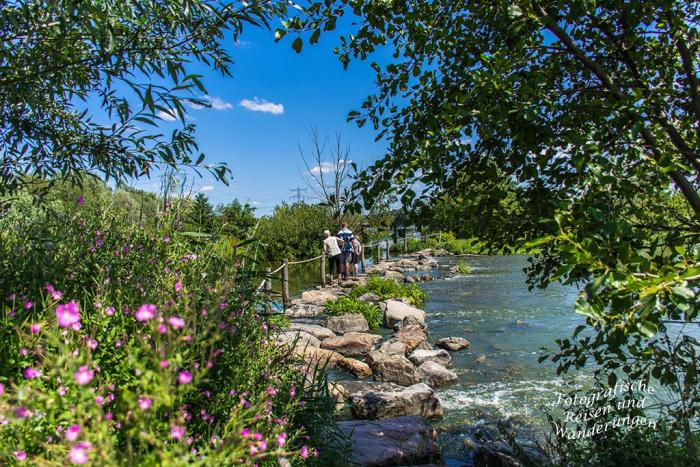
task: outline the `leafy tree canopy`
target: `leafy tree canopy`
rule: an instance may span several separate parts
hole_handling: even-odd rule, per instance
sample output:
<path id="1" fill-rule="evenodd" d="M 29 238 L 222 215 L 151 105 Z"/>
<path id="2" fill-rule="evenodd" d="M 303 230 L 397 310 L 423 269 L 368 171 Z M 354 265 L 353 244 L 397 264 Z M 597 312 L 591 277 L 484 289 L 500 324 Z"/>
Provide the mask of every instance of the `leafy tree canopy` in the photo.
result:
<path id="1" fill-rule="evenodd" d="M 366 171 L 360 182 L 369 203 L 390 188 L 399 192 L 407 206 L 422 198 L 448 201 L 491 196 L 503 191 L 502 180 L 513 182 L 522 215 L 518 239 L 540 249 L 529 269 L 530 284 L 543 286 L 553 279 L 586 286 L 575 306 L 596 332 L 591 336 L 579 329 L 573 339 L 559 340 L 560 352 L 554 357 L 561 371 L 595 362 L 600 377 L 656 378 L 676 395 L 669 410 L 687 434 L 690 420 L 700 407 L 696 337 L 688 329 L 697 327 L 700 264 L 698 175 L 700 168 L 699 12 L 697 2 L 684 0 L 627 2 L 559 0 L 389 2 L 347 0 L 314 2 L 307 15 L 288 22 L 289 30 L 311 31 L 311 44 L 348 9 L 359 18 L 351 34 L 341 38 L 338 54 L 344 65 L 387 47 L 393 54 L 386 65 L 374 63 L 378 89 L 349 118 L 361 126 L 369 122 L 389 143 L 389 153 Z M 482 231 L 497 243 L 513 238 L 492 228 Z M 417 197 L 412 188 L 416 183 L 427 188 Z M 292 45 L 300 51 L 302 35 Z M 501 215 L 489 220 L 494 227 Z"/>
<path id="2" fill-rule="evenodd" d="M 287 2 L 238 2 L 193 0 L 137 1 L 130 0 L 46 1 L 29 0 L 20 2 L 4 2 L 0 11 L 0 104 L 0 194 L 14 191 L 28 172 L 44 178 L 64 177 L 79 178 L 84 171 L 101 174 L 107 179 L 148 175 L 155 164 L 200 166 L 203 160 L 193 136 L 194 126 L 185 122 L 185 104 L 208 106 L 206 92 L 200 76 L 190 71 L 195 64 L 202 64 L 226 75 L 230 74 L 231 57 L 224 46 L 224 39 L 237 39 L 245 25 L 268 27 L 269 20 L 286 12 Z M 158 131 L 158 120 L 181 120 L 182 127 L 165 136 Z M 226 166 L 208 165 L 207 169 L 223 181 L 227 174 Z"/>

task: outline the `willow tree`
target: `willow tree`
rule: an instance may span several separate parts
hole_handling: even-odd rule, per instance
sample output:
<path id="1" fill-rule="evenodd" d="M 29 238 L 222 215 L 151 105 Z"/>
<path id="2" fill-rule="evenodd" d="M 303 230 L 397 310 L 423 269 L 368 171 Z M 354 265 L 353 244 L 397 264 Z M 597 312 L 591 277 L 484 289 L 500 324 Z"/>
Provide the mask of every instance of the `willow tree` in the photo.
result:
<path id="1" fill-rule="evenodd" d="M 338 17 L 349 11 L 357 18 L 350 34 L 342 37 L 337 53 L 344 66 L 381 50 L 375 68 L 378 89 L 349 118 L 361 126 L 369 122 L 388 143 L 388 153 L 365 173 L 362 183 L 368 202 L 387 189 L 397 190 L 408 205 L 421 198 L 469 197 L 473 186 L 484 187 L 504 174 L 513 181 L 540 218 L 540 223 L 527 223 L 519 239 L 541 249 L 529 266 L 529 281 L 542 286 L 557 280 L 584 286 L 575 310 L 586 316 L 590 334 L 579 327 L 573 339 L 562 339 L 556 359 L 560 371 L 596 364 L 598 378 L 656 378 L 676 395 L 669 407 L 687 434 L 699 408 L 697 342 L 688 331 L 697 328 L 700 264 L 698 176 L 700 172 L 700 93 L 698 72 L 700 12 L 696 1 L 649 1 L 437 0 L 429 2 L 347 0 L 316 2 L 305 17 L 291 20 L 287 29 L 311 33 L 310 42 L 316 42 L 321 31 L 333 28 Z M 412 189 L 417 181 L 427 188 L 417 196 Z M 489 229 L 493 243 L 502 240 L 495 229 Z M 303 33 L 292 44 L 300 51 Z M 476 176 L 482 183 L 463 183 Z"/>
<path id="2" fill-rule="evenodd" d="M 185 105 L 208 106 L 209 102 L 200 76 L 191 72 L 195 65 L 203 65 L 225 75 L 229 75 L 232 59 L 226 47 L 226 40 L 232 45 L 246 25 L 266 27 L 271 18 L 284 14 L 286 2 L 242 2 L 191 0 L 46 0 L 27 0 L 18 2 L 3 2 L 0 10 L 0 194 L 14 191 L 29 174 L 42 177 L 77 178 L 86 173 L 119 179 L 150 174 L 155 163 L 176 166 L 200 166 L 203 160 L 193 136 L 194 126 L 185 121 Z M 179 120 L 182 125 L 166 136 L 157 129 L 159 120 Z M 226 166 L 210 165 L 205 167 L 221 180 L 227 176 Z"/>

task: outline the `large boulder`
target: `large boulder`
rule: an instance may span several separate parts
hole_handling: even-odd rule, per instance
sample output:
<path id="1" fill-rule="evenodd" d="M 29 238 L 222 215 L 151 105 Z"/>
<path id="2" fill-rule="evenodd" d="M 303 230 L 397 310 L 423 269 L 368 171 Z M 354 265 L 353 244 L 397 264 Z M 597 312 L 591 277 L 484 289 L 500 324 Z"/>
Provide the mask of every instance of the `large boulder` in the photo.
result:
<path id="1" fill-rule="evenodd" d="M 372 370 L 368 364 L 358 360 L 351 358 L 345 358 L 342 359 L 337 362 L 337 367 L 359 378 L 368 378 L 372 376 Z"/>
<path id="2" fill-rule="evenodd" d="M 403 274 L 400 272 L 392 270 L 384 270 L 382 274 L 386 279 L 391 279 L 397 282 L 403 282 L 404 278 Z"/>
<path id="3" fill-rule="evenodd" d="M 394 336 L 397 340 L 405 344 L 408 352 L 413 352 L 416 348 L 430 349 L 431 347 L 428 341 L 428 337 L 424 330 L 418 325 L 409 325 L 398 330 Z"/>
<path id="4" fill-rule="evenodd" d="M 333 337 L 324 340 L 320 343 L 320 347 L 326 349 L 335 351 L 347 357 L 364 357 L 381 343 L 383 339 L 382 336 L 356 332 L 348 332 L 341 336 Z"/>
<path id="5" fill-rule="evenodd" d="M 337 336 L 334 332 L 322 326 L 315 324 L 296 323 L 292 323 L 288 326 L 290 330 L 297 330 L 305 332 L 312 335 L 316 338 L 321 340 Z"/>
<path id="6" fill-rule="evenodd" d="M 345 315 L 328 317 L 324 323 L 325 327 L 338 334 L 342 334 L 350 332 L 364 332 L 369 331 L 369 326 L 367 321 L 362 314 L 347 314 Z"/>
<path id="7" fill-rule="evenodd" d="M 439 387 L 453 382 L 458 379 L 457 375 L 440 364 L 434 361 L 424 361 L 418 368 L 422 381 L 432 387 Z"/>
<path id="8" fill-rule="evenodd" d="M 389 355 L 377 360 L 373 360 L 371 366 L 376 381 L 391 382 L 404 386 L 407 386 L 415 384 L 421 381 L 420 374 L 415 366 L 405 357 L 401 355 Z"/>
<path id="9" fill-rule="evenodd" d="M 293 306 L 285 310 L 284 315 L 292 319 L 297 318 L 308 318 L 317 317 L 323 314 L 325 310 L 323 306 L 319 305 L 294 302 Z"/>
<path id="10" fill-rule="evenodd" d="M 392 338 L 385 342 L 376 350 L 370 351 L 366 358 L 367 363 L 371 366 L 391 355 L 395 355 L 406 356 L 406 348 L 405 344 Z"/>
<path id="11" fill-rule="evenodd" d="M 468 348 L 470 346 L 470 342 L 466 339 L 459 337 L 447 337 L 439 339 L 436 343 L 436 346 L 440 348 L 452 351 L 456 351 Z"/>
<path id="12" fill-rule="evenodd" d="M 371 382 L 352 380 L 340 380 L 342 381 L 329 382 L 328 385 L 330 394 L 337 400 L 341 402 L 347 401 L 351 395 L 375 391 L 398 391 L 402 390 L 402 387 L 393 383 Z"/>
<path id="13" fill-rule="evenodd" d="M 428 418 L 441 418 L 443 414 L 443 409 L 433 390 L 423 382 L 408 387 L 383 390 L 367 390 L 353 393 L 348 397 L 351 407 L 351 412 L 356 418 L 365 419 L 378 419 L 395 417 L 403 415 L 418 415 Z"/>
<path id="14" fill-rule="evenodd" d="M 451 359 L 450 355 L 447 351 L 442 349 L 434 350 L 428 350 L 418 349 L 411 353 L 408 357 L 411 362 L 418 366 L 422 364 L 427 361 L 432 361 L 446 367 L 450 363 Z"/>
<path id="15" fill-rule="evenodd" d="M 384 314 L 384 325 L 391 330 L 396 322 L 401 322 L 406 318 L 410 316 L 416 319 L 425 326 L 425 319 L 426 315 L 424 311 L 400 301 L 396 300 L 386 300 L 386 310 Z"/>
<path id="16" fill-rule="evenodd" d="M 335 289 L 327 288 L 309 290 L 302 292 L 299 302 L 303 304 L 310 305 L 323 306 L 327 301 L 334 300 L 338 298 L 338 293 Z"/>
<path id="17" fill-rule="evenodd" d="M 300 330 L 289 330 L 287 331 L 281 331 L 275 338 L 278 345 L 288 347 L 298 346 L 307 347 L 305 346 L 314 347 L 320 347 L 320 340 L 308 333 Z"/>
<path id="18" fill-rule="evenodd" d="M 336 427 L 340 435 L 350 439 L 351 445 L 349 462 L 353 465 L 365 467 L 377 467 L 401 465 L 414 465 L 440 461 L 441 454 L 437 439 L 437 434 L 435 429 L 421 417 L 415 416 L 404 416 L 378 421 L 356 420 L 339 422 Z"/>
<path id="19" fill-rule="evenodd" d="M 294 354 L 304 360 L 309 366 L 334 367 L 338 361 L 344 358 L 341 354 L 333 351 L 316 347 L 302 346 L 296 346 L 294 349 Z"/>

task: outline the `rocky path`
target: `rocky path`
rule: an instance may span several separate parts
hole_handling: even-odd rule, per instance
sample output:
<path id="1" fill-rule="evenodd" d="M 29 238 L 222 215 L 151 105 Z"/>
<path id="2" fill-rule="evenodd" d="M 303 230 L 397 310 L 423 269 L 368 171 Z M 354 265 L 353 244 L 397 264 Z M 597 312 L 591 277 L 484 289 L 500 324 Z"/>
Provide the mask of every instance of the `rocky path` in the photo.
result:
<path id="1" fill-rule="evenodd" d="M 352 287 L 364 283 L 368 276 L 361 276 L 337 285 L 306 291 L 284 312 L 291 320 L 290 327 L 279 332 L 277 339 L 280 345 L 294 346 L 293 351 L 311 365 L 321 364 L 348 377 L 330 384 L 330 392 L 336 398 L 340 414 L 348 409 L 354 420 L 340 421 L 338 427 L 340 433 L 349 437 L 352 443 L 350 463 L 366 466 L 421 465 L 441 460 L 436 431 L 426 420 L 443 418 L 443 409 L 433 389 L 457 380 L 457 375 L 449 369 L 452 353 L 469 347 L 469 342 L 459 337 L 444 338 L 434 343 L 430 341 L 425 312 L 402 299 L 381 300 L 372 292 L 361 296 L 360 300 L 376 303 L 383 312 L 383 326 L 394 333 L 388 338 L 372 333 L 362 313 L 339 316 L 325 316 L 324 303 L 347 294 Z M 401 283 L 431 278 L 429 272 L 439 266 L 427 251 L 373 266 L 367 271 Z M 405 276 L 406 272 L 422 272 L 415 277 Z"/>

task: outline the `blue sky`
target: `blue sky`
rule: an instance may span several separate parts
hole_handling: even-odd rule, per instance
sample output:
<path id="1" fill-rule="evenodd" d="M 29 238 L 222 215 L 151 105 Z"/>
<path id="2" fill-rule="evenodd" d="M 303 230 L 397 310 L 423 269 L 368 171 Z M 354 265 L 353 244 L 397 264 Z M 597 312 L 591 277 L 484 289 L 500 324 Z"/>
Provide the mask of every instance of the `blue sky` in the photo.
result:
<path id="1" fill-rule="evenodd" d="M 208 70 L 203 79 L 214 108 L 188 110 L 197 127 L 196 137 L 201 149 L 207 156 L 206 162 L 225 162 L 234 173 L 229 187 L 217 182 L 207 173 L 194 181 L 194 188 L 205 192 L 215 204 L 229 202 L 236 198 L 254 205 L 260 215 L 268 214 L 277 203 L 290 200 L 293 187 L 305 187 L 303 163 L 297 145 L 310 147 L 309 130 L 312 125 L 317 127 L 320 134 L 333 138 L 336 132 L 340 132 L 351 150 L 352 160 L 363 166 L 384 155 L 386 143 L 373 141 L 377 133 L 367 127 L 360 129 L 353 123 L 346 123 L 348 111 L 359 108 L 364 99 L 375 90 L 375 75 L 369 61 L 352 63 L 345 71 L 332 50 L 338 45 L 338 32 L 326 33 L 314 47 L 307 44 L 299 55 L 290 46 L 293 37 L 286 37 L 281 43 L 275 43 L 272 31 L 250 29 L 241 36 L 237 46 L 231 44 L 230 49 L 235 63 L 232 69 L 233 77 L 223 77 Z M 156 191 L 160 181 L 155 177 L 148 180 L 139 180 L 133 184 L 140 188 Z M 180 123 L 163 122 L 163 130 Z"/>

